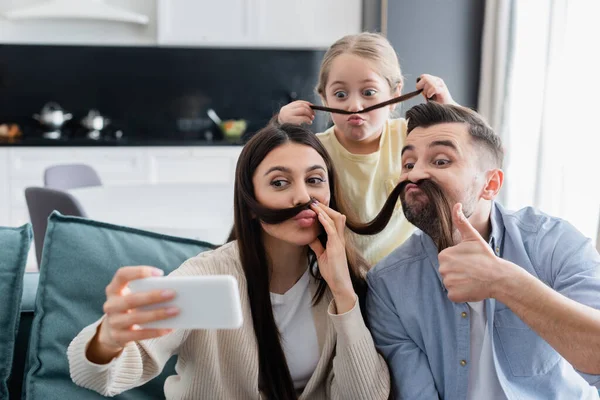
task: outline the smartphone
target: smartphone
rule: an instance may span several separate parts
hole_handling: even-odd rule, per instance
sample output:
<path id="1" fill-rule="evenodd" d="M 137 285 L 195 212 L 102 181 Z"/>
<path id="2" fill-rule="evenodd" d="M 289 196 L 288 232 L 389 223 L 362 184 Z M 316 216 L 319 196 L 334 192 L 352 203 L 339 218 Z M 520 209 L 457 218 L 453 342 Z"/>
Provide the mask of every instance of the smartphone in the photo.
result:
<path id="1" fill-rule="evenodd" d="M 230 275 L 213 275 L 211 276 L 198 276 L 154 277 L 136 280 L 129 282 L 128 286 L 131 292 L 143 292 L 155 290 L 173 290 L 176 294 L 175 298 L 167 302 L 141 307 L 141 309 L 153 309 L 173 306 L 179 308 L 180 313 L 174 317 L 141 325 L 142 328 L 175 329 L 236 329 L 242 327 L 243 319 L 237 279 Z"/>

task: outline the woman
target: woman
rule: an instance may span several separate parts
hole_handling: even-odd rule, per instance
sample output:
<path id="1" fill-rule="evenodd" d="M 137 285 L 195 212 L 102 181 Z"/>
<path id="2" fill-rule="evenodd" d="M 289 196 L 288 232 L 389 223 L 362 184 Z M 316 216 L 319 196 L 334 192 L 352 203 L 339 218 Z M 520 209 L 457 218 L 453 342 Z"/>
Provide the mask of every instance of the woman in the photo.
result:
<path id="1" fill-rule="evenodd" d="M 179 310 L 142 311 L 135 308 L 170 300 L 173 294 L 156 293 L 130 294 L 123 290 L 129 281 L 153 275 L 152 267 L 124 267 L 119 270 L 106 290 L 105 317 L 86 328 L 72 341 L 68 351 L 72 379 L 76 384 L 110 395 L 141 385 L 158 374 L 172 354 L 178 353 L 177 376 L 169 377 L 165 383 L 165 396 L 169 399 L 367 399 L 388 399 L 391 379 L 385 362 L 377 352 L 361 314 L 360 301 L 364 298 L 366 263 L 344 239 L 346 218 L 341 205 L 331 160 L 319 140 L 309 131 L 299 126 L 271 124 L 253 137 L 244 147 L 236 168 L 234 227 L 236 240 L 210 252 L 203 253 L 185 262 L 172 275 L 200 275 L 231 274 L 239 281 L 244 320 L 242 328 L 230 331 L 137 329 L 137 325 L 175 315 Z"/>

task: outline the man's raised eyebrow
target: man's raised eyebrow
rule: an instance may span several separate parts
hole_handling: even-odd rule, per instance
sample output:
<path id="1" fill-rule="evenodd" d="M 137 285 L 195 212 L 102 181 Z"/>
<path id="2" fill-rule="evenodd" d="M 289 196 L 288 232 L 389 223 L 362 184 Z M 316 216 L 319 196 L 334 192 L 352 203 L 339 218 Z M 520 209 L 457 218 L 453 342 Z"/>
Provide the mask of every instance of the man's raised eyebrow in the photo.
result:
<path id="1" fill-rule="evenodd" d="M 407 145 L 403 147 L 401 153 L 401 157 L 406 151 L 413 150 L 414 150 L 414 146 L 412 145 Z"/>
<path id="2" fill-rule="evenodd" d="M 455 151 L 457 152 L 459 151 L 457 147 L 452 141 L 448 140 L 437 140 L 439 141 L 434 141 L 430 143 L 428 147 L 430 148 L 438 146 L 443 146 L 451 148 Z"/>

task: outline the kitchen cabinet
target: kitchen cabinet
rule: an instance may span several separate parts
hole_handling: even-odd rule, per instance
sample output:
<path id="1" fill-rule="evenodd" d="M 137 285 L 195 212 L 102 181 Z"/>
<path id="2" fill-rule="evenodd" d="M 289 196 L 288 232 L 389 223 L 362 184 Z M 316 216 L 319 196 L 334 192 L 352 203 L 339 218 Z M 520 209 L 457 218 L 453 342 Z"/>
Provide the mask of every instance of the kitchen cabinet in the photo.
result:
<path id="1" fill-rule="evenodd" d="M 359 33 L 362 26 L 362 0 L 257 0 L 257 18 L 255 19 L 257 36 L 257 42 L 268 46 L 279 46 L 286 47 L 290 46 L 326 48 L 345 35 Z"/>
<path id="2" fill-rule="evenodd" d="M 237 160 L 241 147 L 220 147 L 215 148 L 190 148 L 168 149 L 148 149 L 148 160 L 149 182 L 154 183 L 233 183 Z"/>
<path id="3" fill-rule="evenodd" d="M 29 1 L 24 4 L 21 0 L 0 0 L 0 43 L 21 44 L 62 44 L 81 45 L 136 46 L 143 45 L 209 47 L 317 48 L 325 48 L 344 35 L 362 31 L 362 0 L 149 0 L 41 0 Z"/>
<path id="4" fill-rule="evenodd" d="M 209 0 L 159 0 L 158 23 L 158 45 L 209 46 L 304 48 L 327 48 L 336 40 L 345 35 L 360 32 L 362 27 L 362 0 L 223 0 L 217 3 Z"/>
<path id="5" fill-rule="evenodd" d="M 92 148 L 78 147 L 45 148 L 41 147 L 0 147 L 0 226 L 17 226 L 29 221 L 29 217 L 24 195 L 25 188 L 33 186 L 43 186 L 43 174 L 45 169 L 52 165 L 67 163 L 86 163 L 97 171 L 104 185 L 122 185 L 144 183 L 234 183 L 235 168 L 242 146 L 218 146 L 176 147 L 132 147 L 116 148 L 96 147 Z"/>
<path id="6" fill-rule="evenodd" d="M 192 1 L 188 0 L 158 0 L 158 44 L 173 45 L 197 45 L 201 46 L 222 45 L 243 46 L 252 44 L 252 20 L 253 12 L 252 7 L 254 0 L 221 0 L 217 1 L 201 0 Z"/>
<path id="7" fill-rule="evenodd" d="M 157 34 L 157 0 L 32 0 L 28 1 L 18 0 L 0 0 L 0 43 L 13 44 L 51 44 L 128 46 L 155 45 Z"/>
<path id="8" fill-rule="evenodd" d="M 33 186 L 43 186 L 43 175 L 46 168 L 52 165 L 67 163 L 84 163 L 93 167 L 98 173 L 104 185 L 131 185 L 147 183 L 176 183 L 180 184 L 215 183 L 225 183 L 233 185 L 237 160 L 241 151 L 241 146 L 183 146 L 179 147 L 95 147 L 91 148 L 81 147 L 0 147 L 0 226 L 19 226 L 30 221 L 24 195 L 25 188 Z M 28 258 L 27 266 L 28 270 L 35 270 L 36 265 L 34 246 L 32 245 Z"/>
<path id="9" fill-rule="evenodd" d="M 43 175 L 45 168 L 54 164 L 69 162 L 76 162 L 76 155 L 73 151 L 66 148 L 55 149 L 50 152 L 42 148 L 31 148 L 24 152 L 19 149 L 0 149 L 0 152 L 5 152 L 8 159 L 8 164 L 7 168 L 4 172 L 5 178 L 8 182 L 8 192 L 10 198 L 8 204 L 8 213 L 9 219 L 5 225 L 17 226 L 26 223 L 29 219 L 27 208 L 24 195 L 24 188 L 32 186 L 43 186 Z"/>

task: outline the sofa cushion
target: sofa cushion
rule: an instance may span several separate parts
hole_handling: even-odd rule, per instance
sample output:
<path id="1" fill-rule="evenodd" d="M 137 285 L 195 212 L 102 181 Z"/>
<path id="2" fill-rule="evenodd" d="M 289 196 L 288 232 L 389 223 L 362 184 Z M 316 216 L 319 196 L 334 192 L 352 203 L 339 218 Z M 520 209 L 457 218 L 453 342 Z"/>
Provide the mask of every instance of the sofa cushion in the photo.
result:
<path id="1" fill-rule="evenodd" d="M 66 353 L 69 343 L 82 329 L 102 316 L 102 306 L 105 300 L 105 288 L 119 267 L 129 265 L 151 265 L 163 269 L 166 274 L 180 266 L 185 260 L 215 247 L 205 242 L 168 236 L 61 214 L 55 212 L 50 216 L 43 250 L 34 319 L 31 332 L 25 390 L 27 399 L 79 399 L 105 398 L 98 394 L 77 386 L 71 381 Z M 116 397 L 122 399 L 164 398 L 163 384 L 166 377 L 174 374 L 173 358 L 161 375 L 141 387 L 126 392 Z"/>
<path id="2" fill-rule="evenodd" d="M 23 289 L 23 278 L 32 237 L 31 225 L 27 224 L 17 228 L 5 227 L 0 227 L 0 292 L 2 296 L 2 304 L 0 308 L 0 361 L 0 399 L 8 398 L 8 381 L 11 371 L 15 341 L 19 324 L 20 308 Z"/>

